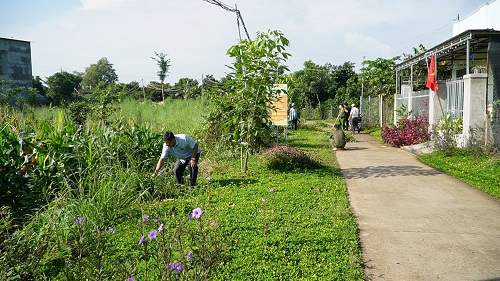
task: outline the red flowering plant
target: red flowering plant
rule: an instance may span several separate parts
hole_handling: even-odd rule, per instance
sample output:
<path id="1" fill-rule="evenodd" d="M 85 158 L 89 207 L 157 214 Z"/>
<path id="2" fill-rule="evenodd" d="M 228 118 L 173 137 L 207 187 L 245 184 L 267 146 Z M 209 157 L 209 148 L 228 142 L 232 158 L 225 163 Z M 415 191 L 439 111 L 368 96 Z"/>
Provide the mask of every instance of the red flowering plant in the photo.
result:
<path id="1" fill-rule="evenodd" d="M 384 126 L 382 129 L 382 138 L 384 142 L 390 144 L 391 146 L 398 147 L 416 144 L 428 141 L 430 140 L 430 135 L 428 131 L 428 126 L 429 126 L 427 118 L 421 116 L 415 117 L 417 118 L 408 117 L 401 119 L 395 127 Z"/>

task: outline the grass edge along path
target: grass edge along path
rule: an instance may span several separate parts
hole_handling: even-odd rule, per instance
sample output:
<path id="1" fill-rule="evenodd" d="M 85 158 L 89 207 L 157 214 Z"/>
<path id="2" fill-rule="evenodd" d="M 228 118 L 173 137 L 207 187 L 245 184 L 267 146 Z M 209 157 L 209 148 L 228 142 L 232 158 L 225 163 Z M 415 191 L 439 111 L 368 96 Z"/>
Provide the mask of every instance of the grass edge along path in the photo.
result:
<path id="1" fill-rule="evenodd" d="M 252 157 L 251 170 L 246 176 L 239 173 L 237 160 L 212 175 L 212 179 L 207 191 L 193 199 L 208 212 L 217 215 L 217 223 L 229 245 L 226 250 L 227 260 L 218 269 L 213 280 L 362 280 L 362 265 L 359 245 L 357 225 L 349 204 L 347 189 L 334 155 L 328 145 L 327 137 L 324 131 L 309 128 L 295 131 L 289 135 L 289 146 L 294 146 L 318 155 L 325 166 L 316 170 L 284 172 L 271 172 L 260 166 L 258 158 Z"/>
<path id="2" fill-rule="evenodd" d="M 474 187 L 483 191 L 495 197 L 500 198 L 500 158 L 493 156 L 477 156 L 467 153 L 459 153 L 457 150 L 457 153 L 448 156 L 438 152 L 434 152 L 417 157 L 421 162 L 469 184 Z"/>

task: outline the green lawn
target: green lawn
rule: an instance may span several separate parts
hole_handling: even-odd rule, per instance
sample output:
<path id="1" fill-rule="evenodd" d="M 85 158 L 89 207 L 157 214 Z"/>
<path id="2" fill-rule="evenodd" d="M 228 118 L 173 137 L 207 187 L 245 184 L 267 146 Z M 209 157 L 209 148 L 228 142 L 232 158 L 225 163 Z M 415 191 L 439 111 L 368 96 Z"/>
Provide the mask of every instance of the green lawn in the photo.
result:
<path id="1" fill-rule="evenodd" d="M 463 152 L 458 152 L 449 156 L 448 156 L 438 152 L 435 152 L 418 157 L 422 162 L 465 182 L 485 192 L 498 198 L 500 198 L 500 158 L 493 156 L 476 156 Z"/>

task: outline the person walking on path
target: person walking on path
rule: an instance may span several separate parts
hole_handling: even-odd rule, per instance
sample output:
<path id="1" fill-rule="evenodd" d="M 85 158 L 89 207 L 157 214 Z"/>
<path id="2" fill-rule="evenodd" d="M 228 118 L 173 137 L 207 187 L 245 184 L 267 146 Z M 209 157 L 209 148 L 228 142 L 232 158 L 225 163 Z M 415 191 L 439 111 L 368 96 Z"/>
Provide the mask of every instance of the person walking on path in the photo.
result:
<path id="1" fill-rule="evenodd" d="M 349 118 L 350 123 L 351 121 L 351 130 L 353 134 L 357 130 L 359 134 L 360 130 L 360 129 L 358 125 L 359 121 L 360 114 L 359 110 L 354 103 L 353 105 L 352 103 Z"/>
<path id="2" fill-rule="evenodd" d="M 297 124 L 299 120 L 299 113 L 296 107 L 295 103 L 292 103 L 289 112 L 289 119 L 291 123 L 291 129 L 293 130 L 297 130 Z"/>
<path id="3" fill-rule="evenodd" d="M 335 123 L 340 125 L 340 128 L 345 128 L 346 124 L 345 124 L 348 117 L 348 115 L 346 118 L 346 111 L 343 104 L 339 104 L 338 108 L 339 112 Z"/>
<path id="4" fill-rule="evenodd" d="M 177 160 L 173 171 L 175 175 L 176 181 L 179 184 L 184 184 L 183 175 L 186 168 L 189 164 L 190 174 L 190 187 L 195 187 L 198 173 L 198 163 L 201 151 L 197 142 L 190 137 L 184 134 L 178 134 L 174 135 L 171 131 L 166 131 L 162 137 L 164 143 L 163 145 L 162 152 L 155 169 L 152 175 L 153 177 L 157 176 L 164 163 L 169 155 L 174 156 Z"/>
<path id="5" fill-rule="evenodd" d="M 330 144 L 331 144 L 333 148 L 331 149 L 336 150 L 343 150 L 345 149 L 346 141 L 346 137 L 344 132 L 341 128 L 339 124 L 334 124 L 334 128 L 330 136 Z"/>
<path id="6" fill-rule="evenodd" d="M 346 130 L 350 129 L 349 128 L 349 120 L 351 108 L 350 110 L 348 103 L 346 101 L 343 106 L 344 114 L 344 127 L 341 129 Z"/>

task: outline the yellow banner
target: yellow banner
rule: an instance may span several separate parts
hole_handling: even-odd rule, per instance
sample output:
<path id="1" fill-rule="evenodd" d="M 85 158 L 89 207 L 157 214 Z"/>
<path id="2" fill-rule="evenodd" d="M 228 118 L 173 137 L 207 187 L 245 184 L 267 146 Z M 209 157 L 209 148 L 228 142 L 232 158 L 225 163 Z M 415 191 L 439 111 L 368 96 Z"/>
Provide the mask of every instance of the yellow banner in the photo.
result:
<path id="1" fill-rule="evenodd" d="M 272 110 L 270 117 L 271 120 L 274 126 L 287 126 L 288 124 L 288 103 L 287 94 L 282 91 L 279 96 L 279 97 L 278 101 L 271 103 L 271 106 L 276 110 Z M 287 84 L 276 84 L 274 89 L 283 90 L 286 92 L 287 88 Z"/>

